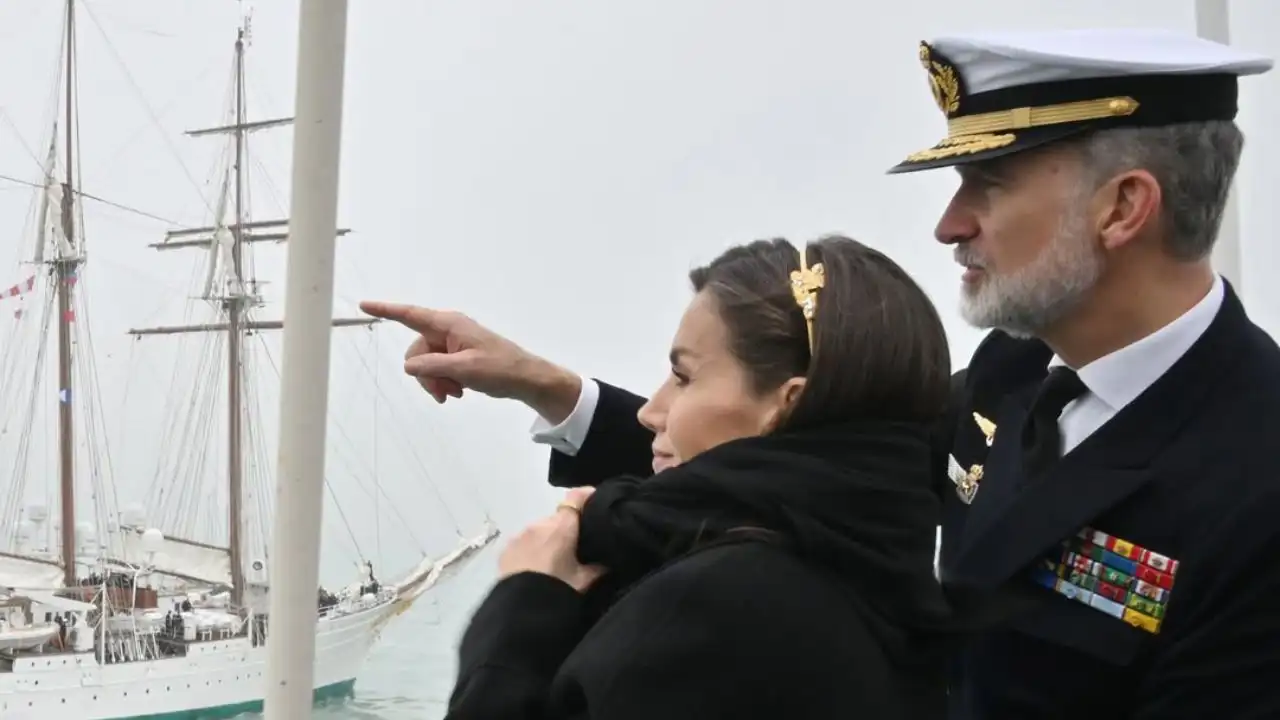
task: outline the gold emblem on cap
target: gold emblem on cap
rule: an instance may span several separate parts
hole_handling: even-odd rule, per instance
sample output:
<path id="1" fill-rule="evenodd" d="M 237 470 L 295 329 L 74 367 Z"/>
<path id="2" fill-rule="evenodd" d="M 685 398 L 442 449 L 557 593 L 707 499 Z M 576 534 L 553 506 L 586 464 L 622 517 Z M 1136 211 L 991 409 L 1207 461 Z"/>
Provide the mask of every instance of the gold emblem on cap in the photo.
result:
<path id="1" fill-rule="evenodd" d="M 955 66 L 933 50 L 927 42 L 920 42 L 919 58 L 922 65 L 928 74 L 930 87 L 936 103 L 944 115 L 951 116 L 959 110 L 961 91 L 959 74 Z"/>
<path id="2" fill-rule="evenodd" d="M 973 419 L 985 437 L 987 446 L 991 447 L 994 441 L 994 437 L 997 427 L 995 423 L 976 412 L 973 412 Z"/>
<path id="3" fill-rule="evenodd" d="M 903 163 L 921 163 L 983 153 L 1008 147 L 1017 143 L 1019 131 L 1049 126 L 1131 116 L 1139 109 L 1140 103 L 1132 97 L 1123 96 L 1099 98 L 1041 106 L 1024 106 L 967 115 L 960 114 L 961 101 L 967 92 L 958 69 L 953 63 L 926 42 L 920 42 L 918 53 L 921 64 L 928 74 L 930 89 L 937 105 L 947 118 L 948 135 L 933 147 L 912 153 Z"/>

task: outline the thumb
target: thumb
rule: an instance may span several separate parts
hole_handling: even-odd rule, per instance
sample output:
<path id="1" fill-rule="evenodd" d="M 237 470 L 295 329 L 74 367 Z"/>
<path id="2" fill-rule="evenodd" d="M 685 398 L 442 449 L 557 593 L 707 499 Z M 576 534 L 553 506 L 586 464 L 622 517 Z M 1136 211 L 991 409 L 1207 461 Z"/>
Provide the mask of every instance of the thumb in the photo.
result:
<path id="1" fill-rule="evenodd" d="M 566 494 L 565 498 L 565 502 L 576 506 L 580 511 L 588 500 L 596 490 L 596 487 L 585 486 L 570 489 Z"/>
<path id="2" fill-rule="evenodd" d="M 570 585 L 581 593 L 585 592 L 589 589 L 604 575 L 608 572 L 607 567 L 600 565 L 585 565 L 580 568 Z"/>

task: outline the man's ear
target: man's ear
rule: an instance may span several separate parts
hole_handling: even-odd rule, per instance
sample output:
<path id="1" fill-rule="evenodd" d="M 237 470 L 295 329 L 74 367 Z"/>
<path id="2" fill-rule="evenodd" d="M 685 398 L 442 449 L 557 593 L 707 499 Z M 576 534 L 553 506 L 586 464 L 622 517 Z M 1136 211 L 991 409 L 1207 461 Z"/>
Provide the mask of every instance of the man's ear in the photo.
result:
<path id="1" fill-rule="evenodd" d="M 1146 170 L 1136 169 L 1116 175 L 1094 194 L 1097 212 L 1097 231 L 1104 250 L 1120 249 L 1142 234 L 1159 212 L 1162 202 L 1162 190 L 1157 180 Z"/>

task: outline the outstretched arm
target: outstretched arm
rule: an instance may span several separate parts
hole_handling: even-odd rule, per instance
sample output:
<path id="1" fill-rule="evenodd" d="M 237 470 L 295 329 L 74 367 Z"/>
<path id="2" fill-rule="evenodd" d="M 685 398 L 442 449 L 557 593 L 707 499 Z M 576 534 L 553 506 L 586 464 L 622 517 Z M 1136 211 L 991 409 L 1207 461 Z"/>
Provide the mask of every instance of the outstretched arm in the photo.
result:
<path id="1" fill-rule="evenodd" d="M 554 427 L 543 418 L 534 423 L 533 440 L 552 447 L 548 477 L 550 484 L 559 487 L 594 486 L 603 480 L 620 475 L 649 476 L 651 472 L 653 434 L 638 423 L 637 414 L 646 399 L 603 382 L 584 378 L 581 391 L 574 409 L 565 420 Z"/>

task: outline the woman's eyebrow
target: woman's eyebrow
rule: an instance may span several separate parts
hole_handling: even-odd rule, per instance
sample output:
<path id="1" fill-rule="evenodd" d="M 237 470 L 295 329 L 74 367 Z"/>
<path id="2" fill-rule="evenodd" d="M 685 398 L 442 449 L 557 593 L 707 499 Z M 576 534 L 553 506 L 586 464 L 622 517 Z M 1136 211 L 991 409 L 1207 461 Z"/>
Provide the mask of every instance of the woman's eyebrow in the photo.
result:
<path id="1" fill-rule="evenodd" d="M 682 359 L 687 358 L 695 357 L 696 353 L 686 347 L 676 346 L 669 351 L 669 360 L 672 365 L 678 365 Z"/>

